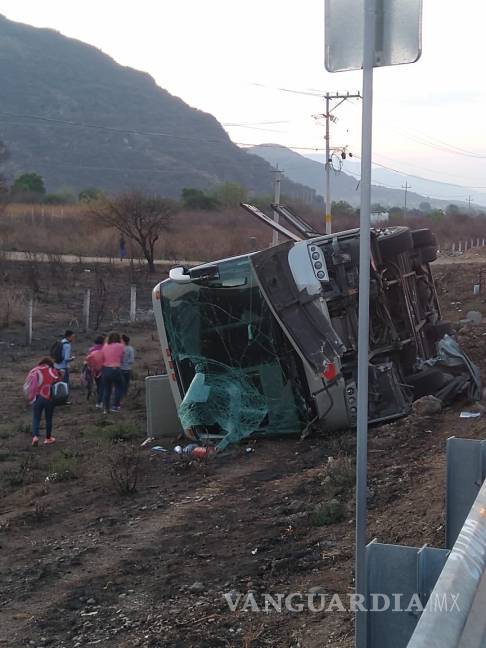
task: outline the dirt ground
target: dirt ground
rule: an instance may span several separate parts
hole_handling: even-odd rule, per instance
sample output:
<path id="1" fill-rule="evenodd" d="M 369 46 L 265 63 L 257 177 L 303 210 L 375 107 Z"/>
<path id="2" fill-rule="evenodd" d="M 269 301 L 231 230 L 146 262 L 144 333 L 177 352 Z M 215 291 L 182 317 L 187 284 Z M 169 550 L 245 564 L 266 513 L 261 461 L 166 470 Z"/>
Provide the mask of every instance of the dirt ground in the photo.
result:
<path id="1" fill-rule="evenodd" d="M 79 387 L 73 389 L 72 404 L 55 411 L 55 445 L 33 449 L 30 445 L 30 412 L 23 399 L 21 386 L 28 369 L 46 352 L 53 336 L 71 323 L 87 278 L 86 268 L 68 267 L 69 279 L 56 280 L 49 267 L 34 269 L 40 286 L 33 346 L 23 346 L 23 325 L 15 322 L 0 332 L 0 604 L 0 644 L 10 647 L 50 646 L 67 648 L 94 645 L 106 647 L 234 648 L 353 646 L 353 622 L 348 612 L 278 612 L 231 611 L 223 595 L 252 592 L 258 602 L 264 593 L 351 593 L 353 588 L 354 496 L 352 461 L 355 445 L 353 432 L 319 438 L 250 441 L 207 462 L 186 461 L 174 453 L 154 454 L 139 445 L 145 437 L 143 377 L 160 369 L 161 357 L 155 329 L 149 314 L 152 278 L 128 276 L 128 270 L 110 269 L 110 295 L 124 306 L 128 284 L 135 280 L 143 297 L 140 317 L 147 311 L 147 320 L 128 326 L 124 310 L 106 308 L 102 327 L 108 329 L 116 315 L 115 326 L 129 333 L 137 352 L 136 377 L 122 412 L 104 417 Z M 415 546 L 444 546 L 444 453 L 446 439 L 451 436 L 481 437 L 485 413 L 478 419 L 460 420 L 461 402 L 431 418 L 412 416 L 399 422 L 369 431 L 369 539 Z M 474 264 L 457 260 L 451 265 L 435 265 L 444 317 L 458 325 L 460 343 L 485 372 L 486 323 L 475 327 L 458 324 L 468 310 L 476 309 L 486 315 L 486 299 L 471 292 L 486 262 L 481 255 Z M 2 261 L 0 271 L 8 286 L 31 283 L 23 264 Z M 81 360 L 92 336 L 79 333 L 75 342 L 73 380 L 77 383 Z M 331 499 L 340 510 L 329 524 L 323 512 Z M 136 491 L 128 495 L 120 492 L 131 487 L 137 476 Z M 176 440 L 160 439 L 161 444 L 172 449 Z"/>

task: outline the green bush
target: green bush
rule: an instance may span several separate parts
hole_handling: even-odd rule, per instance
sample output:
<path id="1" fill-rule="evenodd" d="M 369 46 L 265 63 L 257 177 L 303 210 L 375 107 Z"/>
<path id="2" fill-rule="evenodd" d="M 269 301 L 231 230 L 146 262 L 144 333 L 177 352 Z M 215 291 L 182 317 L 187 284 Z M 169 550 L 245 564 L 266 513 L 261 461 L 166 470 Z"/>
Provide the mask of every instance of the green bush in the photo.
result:
<path id="1" fill-rule="evenodd" d="M 338 493 L 349 493 L 353 489 L 355 482 L 355 470 L 354 461 L 351 457 L 345 456 L 341 456 L 328 462 L 324 468 L 321 481 L 326 490 L 327 496 L 332 496 Z"/>
<path id="2" fill-rule="evenodd" d="M 119 445 L 114 448 L 109 460 L 111 482 L 116 492 L 123 496 L 130 495 L 136 492 L 137 488 L 137 484 L 140 476 L 140 448 L 131 444 Z"/>
<path id="3" fill-rule="evenodd" d="M 345 516 L 345 508 L 342 502 L 336 498 L 320 504 L 315 508 L 310 517 L 310 522 L 312 526 L 323 526 L 339 522 L 343 520 Z"/>
<path id="4" fill-rule="evenodd" d="M 135 441 L 143 437 L 143 430 L 136 424 L 128 422 L 113 421 L 113 417 L 106 417 L 98 419 L 93 425 L 84 427 L 81 432 L 81 436 L 110 444 L 122 442 Z"/>
<path id="5" fill-rule="evenodd" d="M 48 481 L 57 482 L 73 480 L 78 477 L 80 459 L 78 454 L 67 451 L 59 451 L 52 459 L 49 468 Z"/>

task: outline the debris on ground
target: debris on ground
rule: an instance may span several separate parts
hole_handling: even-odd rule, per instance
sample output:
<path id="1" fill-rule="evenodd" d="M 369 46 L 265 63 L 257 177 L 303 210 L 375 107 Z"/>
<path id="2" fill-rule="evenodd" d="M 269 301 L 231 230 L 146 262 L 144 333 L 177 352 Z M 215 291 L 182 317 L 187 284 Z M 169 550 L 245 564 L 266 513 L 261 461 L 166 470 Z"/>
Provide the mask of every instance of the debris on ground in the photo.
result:
<path id="1" fill-rule="evenodd" d="M 420 398 L 414 402 L 412 407 L 414 413 L 420 416 L 432 416 L 438 413 L 442 410 L 442 404 L 441 400 L 432 395 L 427 395 Z"/>

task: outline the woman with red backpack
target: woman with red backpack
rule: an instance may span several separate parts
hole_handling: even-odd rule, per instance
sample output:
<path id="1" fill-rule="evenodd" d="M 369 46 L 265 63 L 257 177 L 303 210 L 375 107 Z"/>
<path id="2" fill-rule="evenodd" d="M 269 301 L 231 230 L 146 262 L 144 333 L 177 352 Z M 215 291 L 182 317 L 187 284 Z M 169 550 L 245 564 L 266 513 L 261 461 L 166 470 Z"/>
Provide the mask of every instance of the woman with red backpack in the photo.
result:
<path id="1" fill-rule="evenodd" d="M 31 370 L 24 385 L 24 391 L 31 402 L 33 408 L 32 431 L 32 445 L 37 446 L 39 442 L 39 432 L 42 415 L 44 412 L 46 425 L 46 437 L 44 441 L 44 445 L 49 445 L 55 442 L 55 438 L 52 435 L 53 414 L 55 406 L 52 391 L 52 385 L 58 382 L 62 379 L 62 374 L 54 367 L 54 363 L 51 358 L 45 357 L 40 361 L 38 365 Z"/>

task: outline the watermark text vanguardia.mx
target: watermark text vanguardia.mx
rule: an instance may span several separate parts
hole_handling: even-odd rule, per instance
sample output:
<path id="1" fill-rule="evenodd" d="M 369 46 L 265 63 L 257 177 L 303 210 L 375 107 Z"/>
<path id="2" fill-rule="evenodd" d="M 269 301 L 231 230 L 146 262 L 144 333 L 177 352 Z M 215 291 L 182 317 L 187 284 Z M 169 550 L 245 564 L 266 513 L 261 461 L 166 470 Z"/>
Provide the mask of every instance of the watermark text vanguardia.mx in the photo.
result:
<path id="1" fill-rule="evenodd" d="M 295 592 L 286 594 L 280 593 L 268 593 L 256 594 L 252 592 L 244 593 L 232 591 L 223 595 L 231 612 L 275 613 L 290 612 L 297 613 L 306 611 L 315 612 L 383 612 L 387 611 L 398 612 L 405 612 L 415 614 L 423 612 L 425 603 L 417 593 L 407 595 L 399 593 L 393 594 L 373 593 L 369 595 L 367 604 L 364 595 L 352 594 L 339 594 L 309 593 Z M 432 593 L 428 602 L 429 610 L 439 613 L 460 612 L 459 593 L 437 594 Z"/>

